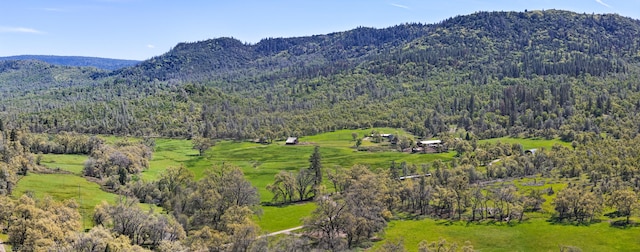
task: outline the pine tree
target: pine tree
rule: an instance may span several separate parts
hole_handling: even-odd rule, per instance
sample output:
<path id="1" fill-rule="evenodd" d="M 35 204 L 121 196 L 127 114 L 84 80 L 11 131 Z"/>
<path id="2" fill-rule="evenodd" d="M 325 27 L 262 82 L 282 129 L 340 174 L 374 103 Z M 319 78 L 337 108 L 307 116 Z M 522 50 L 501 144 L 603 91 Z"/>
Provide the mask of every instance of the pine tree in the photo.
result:
<path id="1" fill-rule="evenodd" d="M 310 161 L 310 165 L 309 170 L 313 172 L 314 172 L 314 186 L 318 186 L 321 184 L 322 180 L 322 174 L 321 167 L 322 169 L 321 160 L 321 155 L 319 150 L 319 146 L 315 146 L 314 150 L 309 160 Z"/>

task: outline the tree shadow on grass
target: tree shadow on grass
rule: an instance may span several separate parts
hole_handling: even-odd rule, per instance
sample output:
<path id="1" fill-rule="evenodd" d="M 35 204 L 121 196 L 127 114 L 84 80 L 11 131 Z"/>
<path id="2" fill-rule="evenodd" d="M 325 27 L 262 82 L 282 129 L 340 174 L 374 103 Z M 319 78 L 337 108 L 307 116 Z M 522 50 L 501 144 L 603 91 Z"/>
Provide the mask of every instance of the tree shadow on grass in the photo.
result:
<path id="1" fill-rule="evenodd" d="M 592 219 L 588 221 L 586 220 L 582 221 L 565 218 L 560 218 L 556 216 L 552 217 L 551 217 L 545 221 L 553 225 L 574 226 L 589 226 L 592 224 L 599 223 L 603 221 L 599 219 Z"/>
<path id="2" fill-rule="evenodd" d="M 439 219 L 441 220 L 436 220 L 436 225 L 450 226 L 454 224 L 455 221 L 447 219 Z"/>
<path id="3" fill-rule="evenodd" d="M 523 220 L 523 222 L 515 221 L 508 222 L 506 221 L 502 221 L 502 222 L 491 219 L 479 221 L 454 220 L 446 219 L 439 219 L 441 220 L 436 220 L 436 225 L 449 226 L 454 225 L 457 223 L 464 223 L 464 225 L 468 227 L 473 226 L 499 226 L 510 227 L 525 223 L 526 220 Z"/>
<path id="4" fill-rule="evenodd" d="M 306 203 L 313 202 L 313 198 L 309 198 L 311 199 L 300 200 L 289 202 L 278 202 L 264 201 L 260 203 L 260 205 L 265 206 L 279 207 L 282 208 L 293 205 L 305 204 Z"/>
<path id="5" fill-rule="evenodd" d="M 622 214 L 617 211 L 612 211 L 614 212 L 610 212 L 603 215 L 607 217 L 613 219 L 623 216 Z"/>
<path id="6" fill-rule="evenodd" d="M 188 154 L 185 156 L 193 157 L 188 160 L 184 161 L 184 164 L 188 167 L 195 167 L 197 163 L 203 161 L 201 160 L 205 159 L 205 156 L 201 156 L 197 154 Z"/>
<path id="7" fill-rule="evenodd" d="M 512 227 L 517 226 L 523 224 L 529 223 L 529 219 L 527 218 L 523 218 L 523 220 L 500 221 L 492 218 L 487 219 L 472 221 L 467 221 L 466 226 L 487 226 L 508 227 Z"/>
<path id="8" fill-rule="evenodd" d="M 640 224 L 633 222 L 628 222 L 625 220 L 616 220 L 614 221 L 610 221 L 610 226 L 615 228 L 622 229 L 629 229 L 635 227 L 639 227 L 640 225 Z"/>

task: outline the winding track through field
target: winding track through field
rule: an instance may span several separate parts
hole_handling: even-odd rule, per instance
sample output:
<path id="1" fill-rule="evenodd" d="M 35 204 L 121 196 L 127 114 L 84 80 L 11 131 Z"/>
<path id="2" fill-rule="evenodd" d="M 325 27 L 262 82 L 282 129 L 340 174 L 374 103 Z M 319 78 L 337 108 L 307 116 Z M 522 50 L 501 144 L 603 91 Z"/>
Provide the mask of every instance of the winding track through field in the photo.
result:
<path id="1" fill-rule="evenodd" d="M 2 240 L 0 240 L 0 252 L 5 252 L 4 246 Z"/>

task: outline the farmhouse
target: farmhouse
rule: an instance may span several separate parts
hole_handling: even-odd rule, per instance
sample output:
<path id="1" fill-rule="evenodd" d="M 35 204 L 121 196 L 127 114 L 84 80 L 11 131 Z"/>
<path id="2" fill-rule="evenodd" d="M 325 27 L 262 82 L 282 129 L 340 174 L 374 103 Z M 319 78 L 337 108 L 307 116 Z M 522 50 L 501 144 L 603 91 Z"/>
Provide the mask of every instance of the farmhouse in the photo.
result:
<path id="1" fill-rule="evenodd" d="M 293 145 L 298 144 L 298 138 L 296 137 L 288 137 L 285 143 L 287 145 Z"/>
<path id="2" fill-rule="evenodd" d="M 436 148 L 442 146 L 442 144 L 443 144 L 441 140 L 425 140 L 421 141 L 418 141 L 417 144 L 420 147 L 427 147 Z"/>
<path id="3" fill-rule="evenodd" d="M 395 136 L 393 134 L 379 133 L 381 134 L 377 134 L 381 137 L 391 139 Z M 372 134 L 369 136 L 373 137 L 376 137 L 376 134 Z"/>

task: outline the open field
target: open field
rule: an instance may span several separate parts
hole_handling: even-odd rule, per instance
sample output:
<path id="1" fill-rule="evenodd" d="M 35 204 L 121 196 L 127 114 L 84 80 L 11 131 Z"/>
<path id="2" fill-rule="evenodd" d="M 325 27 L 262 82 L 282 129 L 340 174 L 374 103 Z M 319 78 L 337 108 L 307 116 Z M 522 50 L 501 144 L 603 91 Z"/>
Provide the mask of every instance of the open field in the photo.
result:
<path id="1" fill-rule="evenodd" d="M 433 242 L 443 238 L 449 243 L 456 242 L 460 248 L 466 241 L 470 241 L 476 250 L 483 251 L 559 251 L 561 246 L 575 246 L 580 248 L 584 251 L 637 251 L 640 247 L 639 232 L 635 231 L 610 227 L 609 223 L 605 222 L 584 226 L 552 224 L 548 222 L 543 218 L 536 218 L 518 224 L 508 225 L 504 223 L 497 223 L 467 224 L 467 222 L 452 222 L 445 220 L 424 219 L 420 220 L 402 220 L 390 222 L 384 236 L 385 240 L 376 244 L 377 247 L 387 240 L 395 241 L 402 238 L 408 251 L 417 251 L 418 245 L 422 240 Z"/>
<path id="2" fill-rule="evenodd" d="M 72 174 L 31 174 L 21 179 L 16 188 L 13 195 L 17 197 L 27 192 L 33 192 L 38 199 L 47 195 L 57 200 L 73 199 L 81 205 L 79 211 L 83 218 L 83 227 L 87 228 L 92 226 L 91 222 L 91 217 L 95 206 L 103 201 L 114 203 L 118 195 L 105 192 L 101 190 L 98 184 L 87 181 L 86 179 Z"/>
<path id="3" fill-rule="evenodd" d="M 263 206 L 263 215 L 258 217 L 253 218 L 263 231 L 269 232 L 273 232 L 299 226 L 303 224 L 302 219 L 310 214 L 315 209 L 315 205 L 312 201 L 307 203 L 295 204 L 283 206 Z"/>
<path id="4" fill-rule="evenodd" d="M 175 167 L 184 166 L 192 169 L 193 170 L 203 170 L 212 165 L 203 163 L 202 167 L 194 164 L 194 160 L 199 160 L 203 158 L 198 155 L 198 151 L 192 148 L 192 142 L 187 140 L 165 139 L 156 139 L 156 145 L 150 165 L 149 169 L 143 172 L 141 177 L 143 180 L 150 181 L 156 180 L 162 172 L 169 167 Z"/>
<path id="5" fill-rule="evenodd" d="M 49 168 L 54 169 L 59 168 L 63 170 L 71 172 L 74 174 L 81 175 L 84 166 L 84 162 L 87 160 L 88 156 L 84 155 L 64 154 L 43 154 L 42 157 L 41 164 Z"/>
<path id="6" fill-rule="evenodd" d="M 338 130 L 338 131 L 300 138 L 300 145 L 286 145 L 281 141 L 266 145 L 254 143 L 225 141 L 219 143 L 206 153 L 205 159 L 209 160 L 212 164 L 231 163 L 242 168 L 246 176 L 259 190 L 262 201 L 269 201 L 272 197 L 270 192 L 265 189 L 267 185 L 273 181 L 274 175 L 281 170 L 296 171 L 309 166 L 309 158 L 313 151 L 315 145 L 320 146 L 320 152 L 322 156 L 322 165 L 325 170 L 332 169 L 337 166 L 345 168 L 349 168 L 356 164 L 365 164 L 375 170 L 388 168 L 392 160 L 398 163 L 405 162 L 419 166 L 438 159 L 446 161 L 453 159 L 454 152 L 434 154 L 414 154 L 391 151 L 378 152 L 358 151 L 353 148 L 354 144 L 351 134 L 356 132 L 360 138 L 372 130 Z M 203 173 L 198 169 L 207 168 L 205 160 L 194 160 L 189 167 L 193 169 L 197 177 Z M 390 129 L 376 129 L 380 132 L 396 134 L 407 134 L 406 132 Z M 362 146 L 369 145 L 375 145 L 365 140 Z"/>
<path id="7" fill-rule="evenodd" d="M 93 226 L 92 221 L 92 217 L 95 206 L 104 201 L 111 203 L 115 203 L 119 196 L 115 194 L 109 193 L 101 190 L 98 184 L 88 181 L 84 178 L 73 174 L 32 174 L 21 178 L 13 194 L 16 197 L 28 192 L 33 192 L 38 199 L 47 195 L 57 200 L 63 200 L 72 199 L 79 203 L 80 207 L 79 212 L 83 217 L 82 228 L 89 228 Z M 157 209 L 157 207 L 149 204 L 139 204 L 144 209 L 149 209 L 149 207 L 153 207 Z"/>

